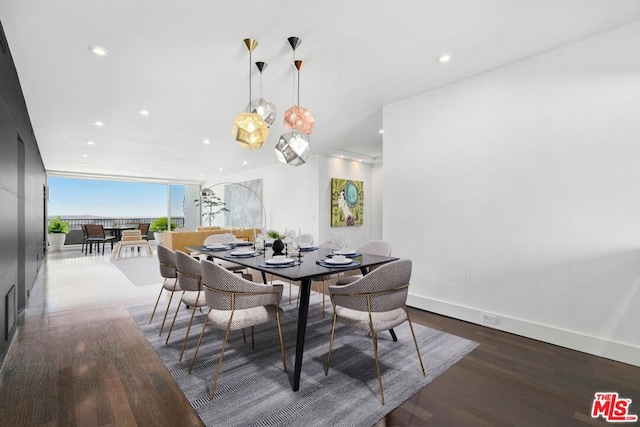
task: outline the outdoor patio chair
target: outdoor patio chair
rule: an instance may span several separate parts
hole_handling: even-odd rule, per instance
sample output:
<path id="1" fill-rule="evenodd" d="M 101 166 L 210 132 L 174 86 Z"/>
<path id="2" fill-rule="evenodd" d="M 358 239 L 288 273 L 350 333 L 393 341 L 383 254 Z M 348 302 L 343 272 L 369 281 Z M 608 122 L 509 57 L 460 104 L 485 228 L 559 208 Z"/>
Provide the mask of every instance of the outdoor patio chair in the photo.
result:
<path id="1" fill-rule="evenodd" d="M 82 238 L 81 247 L 81 252 L 85 252 L 85 246 L 87 245 L 88 241 L 88 237 L 89 237 L 86 229 L 86 225 L 85 224 L 81 224 L 81 228 L 83 236 Z"/>
<path id="2" fill-rule="evenodd" d="M 105 243 L 110 242 L 112 251 L 114 246 L 115 236 L 107 236 L 102 225 L 98 224 L 86 224 L 85 227 L 87 234 L 85 249 L 85 256 L 87 253 L 87 249 L 89 249 L 89 253 L 92 253 L 92 249 L 94 244 L 96 245 L 96 249 L 99 254 L 100 252 L 100 243 L 102 243 L 102 253 L 104 254 Z"/>
<path id="3" fill-rule="evenodd" d="M 142 239 L 147 240 L 148 240 L 148 235 L 150 224 L 151 223 L 139 223 L 138 226 L 138 230 L 140 230 L 142 238 Z"/>

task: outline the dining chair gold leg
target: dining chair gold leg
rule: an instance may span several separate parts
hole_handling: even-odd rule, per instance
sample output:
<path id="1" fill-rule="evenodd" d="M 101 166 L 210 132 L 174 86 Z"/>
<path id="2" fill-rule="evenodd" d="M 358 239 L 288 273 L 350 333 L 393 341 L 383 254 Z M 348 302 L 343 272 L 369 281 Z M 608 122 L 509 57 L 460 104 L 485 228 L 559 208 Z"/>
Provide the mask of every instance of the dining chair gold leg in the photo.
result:
<path id="1" fill-rule="evenodd" d="M 233 311 L 232 311 L 226 330 L 217 366 L 211 391 L 210 395 L 210 399 L 213 399 L 218 380 L 226 345 L 228 340 L 228 337 L 231 329 L 230 328 L 233 316 Z"/>
<path id="2" fill-rule="evenodd" d="M 408 312 L 407 313 L 407 318 L 413 338 L 416 349 L 421 367 L 423 375 L 424 377 L 425 375 L 425 371 L 424 367 L 419 348 L 415 335 L 411 320 L 410 320 Z"/>
<path id="3" fill-rule="evenodd" d="M 331 333 L 330 338 L 330 342 L 327 360 L 327 363 L 325 367 L 325 375 L 328 375 L 328 372 L 330 368 L 331 355 L 332 351 L 332 346 L 334 338 L 336 325 L 337 321 L 337 314 L 335 313 L 335 309 L 334 309 L 332 325 Z"/>
<path id="4" fill-rule="evenodd" d="M 382 384 L 380 368 L 378 359 L 377 342 L 377 333 L 373 331 L 373 341 L 374 355 L 379 384 L 381 400 L 383 405 L 384 405 L 384 401 L 383 386 Z"/>
<path id="5" fill-rule="evenodd" d="M 201 344 L 206 327 L 208 323 L 208 315 L 207 313 L 202 329 L 196 348 L 189 368 L 188 373 L 191 374 L 198 351 Z"/>
<path id="6" fill-rule="evenodd" d="M 160 290 L 160 292 L 159 294 L 150 319 L 149 323 L 150 325 L 152 321 L 157 308 L 157 306 L 161 297 L 162 293 L 164 289 L 164 281 L 163 284 Z"/>
<path id="7" fill-rule="evenodd" d="M 291 304 L 291 298 L 292 284 L 290 278 L 289 280 L 289 304 Z"/>
<path id="8" fill-rule="evenodd" d="M 322 295 L 322 317 L 324 320 L 324 288 L 325 290 L 324 283 L 324 276 L 322 279 L 322 291 L 321 289 Z"/>
<path id="9" fill-rule="evenodd" d="M 169 301 L 165 313 L 162 324 L 160 329 L 159 336 L 161 336 L 166 320 L 169 310 L 173 295 L 176 292 L 171 292 L 170 295 Z M 175 286 L 174 289 L 175 291 Z"/>
<path id="10" fill-rule="evenodd" d="M 196 301 L 193 308 L 189 324 L 186 332 L 181 351 L 179 359 L 179 361 L 182 361 L 184 350 L 185 352 L 186 345 L 189 335 L 195 313 L 198 306 L 198 301 L 200 296 L 200 292 L 199 291 L 196 297 Z"/>
<path id="11" fill-rule="evenodd" d="M 255 350 L 254 339 L 254 328 L 255 327 L 251 326 L 251 338 L 252 346 L 252 350 Z"/>
<path id="12" fill-rule="evenodd" d="M 279 307 L 278 305 L 276 312 L 276 318 L 280 343 L 281 350 L 283 362 L 284 371 L 287 372 L 286 360 L 285 351 L 282 332 L 280 320 Z"/>
<path id="13" fill-rule="evenodd" d="M 179 309 L 183 300 L 180 299 L 175 312 L 168 335 L 165 341 L 165 344 L 168 344 L 169 339 L 171 334 L 174 327 L 175 321 L 179 312 Z"/>

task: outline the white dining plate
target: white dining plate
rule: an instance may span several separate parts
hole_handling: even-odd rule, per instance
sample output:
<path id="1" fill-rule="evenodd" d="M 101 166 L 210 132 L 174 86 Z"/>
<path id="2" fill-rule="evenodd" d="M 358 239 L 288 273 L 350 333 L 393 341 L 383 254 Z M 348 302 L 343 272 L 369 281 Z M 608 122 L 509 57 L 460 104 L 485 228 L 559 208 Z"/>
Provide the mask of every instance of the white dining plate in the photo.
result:
<path id="1" fill-rule="evenodd" d="M 219 244 L 211 244 L 205 245 L 206 248 L 211 249 L 220 249 L 227 248 L 227 245 L 218 243 Z"/>
<path id="2" fill-rule="evenodd" d="M 346 259 L 340 259 L 328 258 L 322 261 L 327 264 L 342 265 L 349 264 L 353 262 L 353 260 L 348 258 Z"/>
<path id="3" fill-rule="evenodd" d="M 233 251 L 229 254 L 238 256 L 243 255 L 251 255 L 255 253 L 256 252 L 252 249 L 240 249 Z"/>
<path id="4" fill-rule="evenodd" d="M 341 250 L 334 250 L 333 253 L 337 255 L 353 255 L 357 252 L 355 250 L 351 249 L 345 249 Z"/>
<path id="5" fill-rule="evenodd" d="M 266 260 L 266 264 L 276 265 L 283 264 L 293 263 L 295 259 L 289 258 L 284 257 L 282 258 L 274 258 Z"/>

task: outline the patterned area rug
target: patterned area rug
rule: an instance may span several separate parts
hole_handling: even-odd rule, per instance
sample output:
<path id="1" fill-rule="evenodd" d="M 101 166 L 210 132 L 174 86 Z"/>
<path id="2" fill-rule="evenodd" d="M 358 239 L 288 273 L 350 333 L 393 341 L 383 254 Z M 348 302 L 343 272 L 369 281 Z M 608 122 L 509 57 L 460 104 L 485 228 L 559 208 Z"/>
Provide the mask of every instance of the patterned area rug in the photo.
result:
<path id="1" fill-rule="evenodd" d="M 386 405 L 381 405 L 371 338 L 358 330 L 344 326 L 337 327 L 329 375 L 324 374 L 330 334 L 331 322 L 329 313 L 322 319 L 321 297 L 315 291 L 311 297 L 300 388 L 298 392 L 292 392 L 297 316 L 295 297 L 290 305 L 283 296 L 285 313 L 282 319 L 288 372 L 283 370 L 275 321 L 255 327 L 255 350 L 251 350 L 250 331 L 244 344 L 241 331 L 232 332 L 225 353 L 214 400 L 208 400 L 224 332 L 207 327 L 192 374 L 188 370 L 204 319 L 204 313 L 197 312 L 183 360 L 179 362 L 179 354 L 191 311 L 182 306 L 168 345 L 164 343 L 169 330 L 166 325 L 162 337 L 157 337 L 163 313 L 157 313 L 152 324 L 148 324 L 153 305 L 128 308 L 130 313 L 205 424 L 209 426 L 337 426 L 372 425 L 406 400 L 474 349 L 478 343 L 415 324 L 414 328 L 425 366 L 426 376 L 422 376 L 416 352 L 407 322 L 395 329 L 399 341 L 394 343 L 388 333 L 380 334 L 378 347 Z M 293 285 L 294 297 L 297 290 Z"/>
<path id="2" fill-rule="evenodd" d="M 162 283 L 163 279 L 160 274 L 159 269 L 159 263 L 156 255 L 155 254 L 151 257 L 147 256 L 144 251 L 140 254 L 137 254 L 124 256 L 118 260 L 112 257 L 111 259 L 111 263 L 124 273 L 135 286 L 143 286 L 153 284 L 158 284 Z"/>

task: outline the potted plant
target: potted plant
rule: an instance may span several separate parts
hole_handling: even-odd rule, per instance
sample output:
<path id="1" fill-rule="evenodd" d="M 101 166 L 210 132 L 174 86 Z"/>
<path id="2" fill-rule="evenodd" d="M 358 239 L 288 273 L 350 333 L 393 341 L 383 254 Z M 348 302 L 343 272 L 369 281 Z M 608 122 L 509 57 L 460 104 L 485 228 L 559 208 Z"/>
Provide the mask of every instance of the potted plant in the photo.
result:
<path id="1" fill-rule="evenodd" d="M 162 232 L 169 229 L 168 219 L 165 215 L 165 217 L 160 217 L 152 222 L 149 229 L 154 233 L 154 237 L 157 243 L 158 244 L 162 244 Z M 173 230 L 177 227 L 176 223 L 172 221 L 171 224 L 171 230 Z"/>
<path id="2" fill-rule="evenodd" d="M 270 239 L 274 239 L 272 244 L 272 248 L 274 252 L 274 255 L 278 255 L 282 254 L 283 249 L 284 250 L 285 246 L 281 239 L 283 239 L 285 236 L 274 230 L 270 230 L 266 232 Z"/>
<path id="3" fill-rule="evenodd" d="M 62 221 L 60 215 L 50 219 L 48 226 L 48 239 L 51 250 L 62 250 L 64 244 L 66 239 L 66 234 L 70 233 L 69 232 L 69 222 L 65 221 Z"/>
<path id="4" fill-rule="evenodd" d="M 195 199 L 196 206 L 202 206 L 202 216 L 205 220 L 208 226 L 211 226 L 214 218 L 218 214 L 222 212 L 228 212 L 225 206 L 226 203 L 221 200 L 217 194 L 210 189 L 206 189 L 201 192 L 202 197 L 199 199 Z"/>

